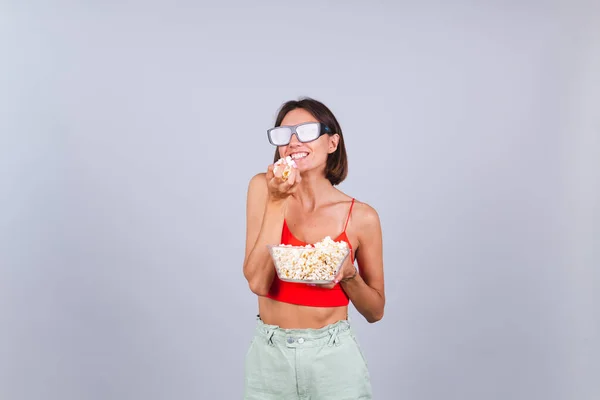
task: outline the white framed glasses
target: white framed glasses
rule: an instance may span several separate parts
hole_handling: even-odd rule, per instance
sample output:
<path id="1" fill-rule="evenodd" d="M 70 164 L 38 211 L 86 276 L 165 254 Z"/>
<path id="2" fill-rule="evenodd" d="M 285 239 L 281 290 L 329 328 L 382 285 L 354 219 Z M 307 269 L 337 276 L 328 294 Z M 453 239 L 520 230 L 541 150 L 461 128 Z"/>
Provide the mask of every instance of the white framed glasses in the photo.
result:
<path id="1" fill-rule="evenodd" d="M 268 141 L 275 146 L 284 146 L 290 143 L 292 135 L 296 134 L 297 139 L 301 142 L 305 143 L 313 141 L 325 134 L 331 134 L 332 132 L 328 126 L 318 122 L 307 122 L 309 123 L 304 123 L 293 126 L 281 126 L 272 128 L 267 130 Z"/>

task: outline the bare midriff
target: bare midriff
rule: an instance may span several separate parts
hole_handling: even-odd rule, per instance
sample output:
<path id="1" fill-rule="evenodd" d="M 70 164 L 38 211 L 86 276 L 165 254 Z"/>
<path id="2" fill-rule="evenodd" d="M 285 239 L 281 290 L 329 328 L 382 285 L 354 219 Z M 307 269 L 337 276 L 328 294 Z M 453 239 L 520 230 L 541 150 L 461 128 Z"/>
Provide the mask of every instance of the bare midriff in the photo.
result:
<path id="1" fill-rule="evenodd" d="M 303 329 L 310 328 L 317 329 L 341 320 L 347 320 L 348 306 L 330 307 L 319 307 L 305 306 L 281 302 L 265 297 L 260 296 L 259 299 L 259 315 L 264 323 L 272 325 L 276 325 L 284 329 Z"/>

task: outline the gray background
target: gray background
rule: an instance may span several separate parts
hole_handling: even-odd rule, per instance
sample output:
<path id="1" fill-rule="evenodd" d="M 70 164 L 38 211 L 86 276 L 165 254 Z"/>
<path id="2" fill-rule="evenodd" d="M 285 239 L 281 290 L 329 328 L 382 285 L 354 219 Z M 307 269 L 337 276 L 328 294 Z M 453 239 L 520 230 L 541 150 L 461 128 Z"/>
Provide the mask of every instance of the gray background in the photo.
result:
<path id="1" fill-rule="evenodd" d="M 341 189 L 378 209 L 383 225 L 387 304 L 384 320 L 369 326 L 353 308 L 352 315 L 371 368 L 376 399 L 457 399 L 590 400 L 599 398 L 598 293 L 599 238 L 600 12 L 597 1 L 428 3 L 424 2 L 221 2 L 218 6 L 193 2 L 1 2 L 0 23 L 0 399 L 241 399 L 244 355 L 252 334 L 257 302 L 242 276 L 247 182 L 253 174 L 266 169 L 273 152 L 264 135 L 282 101 L 308 94 L 330 105 L 345 130 L 351 173 Z"/>

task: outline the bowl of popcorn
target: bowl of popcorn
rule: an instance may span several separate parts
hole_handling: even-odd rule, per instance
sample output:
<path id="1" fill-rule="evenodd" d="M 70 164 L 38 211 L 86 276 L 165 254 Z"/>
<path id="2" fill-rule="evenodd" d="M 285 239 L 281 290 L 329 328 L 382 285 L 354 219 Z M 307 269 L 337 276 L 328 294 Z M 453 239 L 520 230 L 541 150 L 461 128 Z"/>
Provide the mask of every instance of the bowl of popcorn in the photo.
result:
<path id="1" fill-rule="evenodd" d="M 349 254 L 349 248 L 347 243 L 343 241 L 336 242 L 328 236 L 322 240 L 314 244 L 309 244 L 305 246 L 296 246 L 284 244 L 272 245 L 267 246 L 273 260 L 279 279 L 283 281 L 307 283 L 316 284 L 320 283 L 325 284 L 332 282 Z"/>

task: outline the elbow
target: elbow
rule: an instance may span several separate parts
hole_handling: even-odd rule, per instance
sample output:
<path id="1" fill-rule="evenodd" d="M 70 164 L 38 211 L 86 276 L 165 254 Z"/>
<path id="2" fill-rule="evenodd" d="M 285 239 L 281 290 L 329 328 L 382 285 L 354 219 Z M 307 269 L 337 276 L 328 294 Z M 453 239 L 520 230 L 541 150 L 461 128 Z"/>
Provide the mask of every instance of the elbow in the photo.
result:
<path id="1" fill-rule="evenodd" d="M 372 324 L 377 322 L 381 320 L 383 318 L 383 314 L 379 315 L 374 315 L 367 318 L 367 321 Z"/>
<path id="2" fill-rule="evenodd" d="M 250 284 L 250 290 L 255 294 L 259 296 L 266 296 L 268 293 L 268 289 L 262 286 L 258 286 Z"/>
<path id="3" fill-rule="evenodd" d="M 246 265 L 244 267 L 244 276 L 248 282 L 249 288 L 253 293 L 259 296 L 265 296 L 268 294 L 270 287 L 265 280 L 265 279 L 255 272 L 250 272 Z"/>
<path id="4" fill-rule="evenodd" d="M 381 311 L 374 313 L 370 314 L 366 319 L 368 322 L 372 324 L 377 322 L 381 320 L 383 318 L 384 314 L 383 308 Z"/>
<path id="5" fill-rule="evenodd" d="M 250 290 L 255 294 L 259 296 L 265 296 L 269 293 L 269 288 L 262 282 L 256 279 L 249 279 L 248 281 Z"/>
<path id="6" fill-rule="evenodd" d="M 378 292 L 380 296 L 381 300 L 377 306 L 372 309 L 370 313 L 366 316 L 366 320 L 370 323 L 375 323 L 383 319 L 385 307 L 385 298 L 382 294 Z"/>

